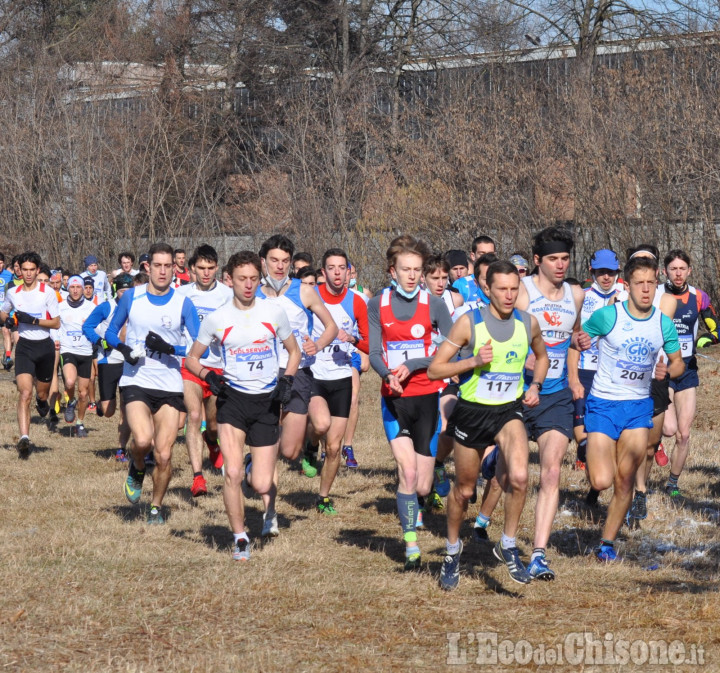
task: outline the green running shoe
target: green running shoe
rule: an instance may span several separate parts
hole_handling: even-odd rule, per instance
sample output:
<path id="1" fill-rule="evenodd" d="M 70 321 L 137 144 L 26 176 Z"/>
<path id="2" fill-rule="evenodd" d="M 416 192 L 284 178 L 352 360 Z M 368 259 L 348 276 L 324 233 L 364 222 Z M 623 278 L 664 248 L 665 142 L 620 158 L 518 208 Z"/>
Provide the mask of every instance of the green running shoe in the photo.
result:
<path id="1" fill-rule="evenodd" d="M 130 460 L 128 476 L 124 485 L 124 490 L 126 497 L 131 504 L 136 504 L 141 499 L 142 485 L 145 475 L 145 471 L 140 471 L 136 469 L 132 460 Z"/>
<path id="2" fill-rule="evenodd" d="M 335 510 L 334 505 L 332 501 L 329 497 L 322 497 L 317 500 L 316 504 L 316 508 L 319 513 L 329 515 L 337 515 L 337 511 Z"/>
<path id="3" fill-rule="evenodd" d="M 406 557 L 404 567 L 404 571 L 410 571 L 419 570 L 421 566 L 421 556 L 420 552 L 416 552 Z"/>
<path id="4" fill-rule="evenodd" d="M 301 469 L 305 476 L 309 478 L 313 478 L 317 476 L 318 472 L 317 467 L 317 459 L 313 457 L 308 458 L 307 456 L 303 456 L 301 463 Z"/>

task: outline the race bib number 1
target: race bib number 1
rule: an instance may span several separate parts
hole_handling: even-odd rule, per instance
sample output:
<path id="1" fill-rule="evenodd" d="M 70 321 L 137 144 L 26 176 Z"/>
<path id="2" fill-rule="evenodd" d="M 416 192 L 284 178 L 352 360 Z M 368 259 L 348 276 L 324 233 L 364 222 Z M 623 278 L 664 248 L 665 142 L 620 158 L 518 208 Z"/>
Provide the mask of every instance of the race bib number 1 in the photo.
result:
<path id="1" fill-rule="evenodd" d="M 387 365 L 389 369 L 393 370 L 403 364 L 408 360 L 415 358 L 420 358 L 425 357 L 425 346 L 423 340 L 419 340 L 395 341 L 387 342 Z"/>

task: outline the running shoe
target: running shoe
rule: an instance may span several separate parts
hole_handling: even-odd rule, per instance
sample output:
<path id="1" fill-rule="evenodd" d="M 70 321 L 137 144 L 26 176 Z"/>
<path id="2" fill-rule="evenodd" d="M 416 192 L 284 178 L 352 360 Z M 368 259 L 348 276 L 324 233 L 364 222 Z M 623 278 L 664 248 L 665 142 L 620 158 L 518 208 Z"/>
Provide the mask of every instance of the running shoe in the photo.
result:
<path id="1" fill-rule="evenodd" d="M 473 529 L 473 533 L 475 540 L 480 542 L 484 542 L 489 540 L 489 535 L 486 527 L 480 526 L 476 523 Z"/>
<path id="2" fill-rule="evenodd" d="M 234 542 L 232 557 L 234 561 L 248 561 L 250 558 L 250 552 L 251 546 L 249 541 L 243 538 L 241 538 Z"/>
<path id="3" fill-rule="evenodd" d="M 6 357 L 3 364 L 4 369 L 8 372 L 12 369 L 13 365 L 13 359 L 10 357 Z"/>
<path id="4" fill-rule="evenodd" d="M 460 558 L 463 548 L 462 540 L 460 543 L 460 550 L 455 554 L 446 554 L 441 569 L 439 581 L 440 587 L 447 591 L 453 590 L 458 586 L 459 580 L 459 570 Z"/>
<path id="5" fill-rule="evenodd" d="M 342 447 L 341 454 L 345 462 L 346 467 L 353 469 L 358 468 L 358 463 L 354 456 L 353 446 L 347 445 Z"/>
<path id="6" fill-rule="evenodd" d="M 579 459 L 575 460 L 574 469 L 576 471 L 585 471 L 586 467 L 586 463 Z"/>
<path id="7" fill-rule="evenodd" d="M 416 520 L 416 529 L 420 530 L 424 530 L 425 529 L 424 520 L 424 510 L 422 507 L 418 512 L 418 514 Z"/>
<path id="8" fill-rule="evenodd" d="M 59 423 L 59 419 L 56 412 L 53 410 L 51 410 L 48 421 L 48 430 L 52 433 L 57 432 L 57 427 Z"/>
<path id="9" fill-rule="evenodd" d="M 30 441 L 28 436 L 22 436 L 18 442 L 17 446 L 17 450 L 20 458 L 24 459 L 28 458 L 30 451 Z"/>
<path id="10" fill-rule="evenodd" d="M 90 411 L 96 411 L 97 406 L 95 402 L 90 402 L 87 407 L 87 410 Z"/>
<path id="11" fill-rule="evenodd" d="M 165 523 L 165 520 L 162 514 L 161 508 L 157 506 L 153 505 L 150 509 L 147 519 L 147 524 L 152 525 L 161 525 Z"/>
<path id="12" fill-rule="evenodd" d="M 447 497 L 450 491 L 451 484 L 444 466 L 445 465 L 435 466 L 433 479 L 434 481 L 434 491 L 442 497 Z"/>
<path id="13" fill-rule="evenodd" d="M 332 501 L 329 497 L 320 497 L 316 502 L 316 508 L 319 513 L 332 516 L 337 515 L 337 512 Z"/>
<path id="14" fill-rule="evenodd" d="M 438 493 L 434 489 L 429 495 L 427 499 L 426 505 L 429 509 L 434 510 L 440 511 L 444 509 L 444 503 L 442 499 Z"/>
<path id="15" fill-rule="evenodd" d="M 669 459 L 665 451 L 662 443 L 660 443 L 656 452 L 654 456 L 655 462 L 659 465 L 657 466 L 663 467 L 667 465 L 669 461 Z"/>
<path id="16" fill-rule="evenodd" d="M 142 485 L 145 475 L 145 471 L 140 471 L 136 469 L 132 460 L 130 462 L 128 474 L 126 481 L 124 485 L 124 490 L 126 497 L 131 503 L 136 504 L 140 499 L 142 491 Z"/>
<path id="17" fill-rule="evenodd" d="M 207 484 L 205 479 L 202 474 L 194 476 L 193 482 L 190 490 L 193 497 L 196 497 L 207 494 Z"/>
<path id="18" fill-rule="evenodd" d="M 219 447 L 216 443 L 214 446 L 208 447 L 209 451 L 209 457 L 211 464 L 214 469 L 219 470 L 223 467 L 223 457 Z"/>
<path id="19" fill-rule="evenodd" d="M 677 499 L 682 497 L 682 493 L 680 490 L 678 485 L 671 485 L 669 484 L 665 486 L 665 493 L 672 499 Z"/>
<path id="20" fill-rule="evenodd" d="M 76 425 L 74 430 L 75 434 L 76 437 L 81 438 L 86 438 L 88 437 L 88 433 L 83 424 L 82 423 Z"/>
<path id="21" fill-rule="evenodd" d="M 124 463 L 128 462 L 128 458 L 124 450 L 122 449 L 117 449 L 116 453 L 115 454 L 115 460 L 118 462 Z"/>
<path id="22" fill-rule="evenodd" d="M 421 565 L 421 556 L 420 552 L 416 552 L 406 557 L 404 567 L 404 571 L 412 571 L 420 569 Z"/>
<path id="23" fill-rule="evenodd" d="M 263 516 L 263 525 L 261 534 L 262 538 L 273 538 L 279 536 L 279 531 L 277 515 L 275 512 L 270 517 L 266 511 Z"/>
<path id="24" fill-rule="evenodd" d="M 596 549 L 596 556 L 599 562 L 613 562 L 621 560 L 613 546 L 602 544 Z"/>
<path id="25" fill-rule="evenodd" d="M 64 412 L 64 420 L 69 424 L 74 422 L 76 415 L 76 408 L 78 401 L 77 399 L 74 399 L 66 405 Z"/>
<path id="26" fill-rule="evenodd" d="M 483 459 L 481 466 L 481 473 L 485 480 L 490 481 L 495 475 L 499 453 L 499 447 L 496 445 L 490 453 Z"/>
<path id="27" fill-rule="evenodd" d="M 50 406 L 47 400 L 41 400 L 38 398 L 36 398 L 36 408 L 39 415 L 43 418 L 47 416 L 50 410 Z"/>
<path id="28" fill-rule="evenodd" d="M 318 471 L 317 466 L 317 459 L 313 456 L 307 457 L 309 456 L 304 455 L 301 461 L 301 469 L 304 475 L 309 478 L 313 478 L 317 476 Z"/>
<path id="29" fill-rule="evenodd" d="M 538 556 L 531 560 L 531 561 L 527 568 L 528 573 L 532 578 L 547 581 L 555 580 L 555 572 L 549 567 L 549 563 L 544 555 Z"/>
<path id="30" fill-rule="evenodd" d="M 493 553 L 496 558 L 505 563 L 512 580 L 520 584 L 529 584 L 533 579 L 526 569 L 520 558 L 518 549 L 514 547 L 507 549 L 502 548 L 501 542 L 498 542 L 493 549 Z"/>
<path id="31" fill-rule="evenodd" d="M 154 450 L 152 450 L 144 457 L 145 469 L 147 471 L 152 470 L 156 464 L 154 454 Z"/>
<path id="32" fill-rule="evenodd" d="M 586 504 L 592 507 L 597 506 L 600 492 L 596 490 L 591 488 L 588 493 L 585 499 Z"/>
<path id="33" fill-rule="evenodd" d="M 628 515 L 628 517 L 633 519 L 642 520 L 647 517 L 647 494 L 636 490 Z"/>

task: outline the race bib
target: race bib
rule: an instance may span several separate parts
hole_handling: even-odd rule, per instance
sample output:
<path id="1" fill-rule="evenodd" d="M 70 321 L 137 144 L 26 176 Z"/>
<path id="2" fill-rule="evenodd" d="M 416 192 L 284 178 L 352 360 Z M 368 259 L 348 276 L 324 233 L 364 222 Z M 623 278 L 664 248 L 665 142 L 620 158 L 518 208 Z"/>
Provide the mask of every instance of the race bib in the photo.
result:
<path id="1" fill-rule="evenodd" d="M 624 387 L 649 388 L 652 376 L 653 364 L 649 364 L 645 363 L 639 364 L 623 360 L 618 360 L 612 374 L 612 382 Z"/>
<path id="2" fill-rule="evenodd" d="M 680 350 L 682 358 L 687 358 L 692 356 L 693 352 L 694 338 L 690 333 L 686 335 L 679 335 Z"/>
<path id="3" fill-rule="evenodd" d="M 265 368 L 267 361 L 273 359 L 274 355 L 272 349 L 266 348 L 267 349 L 253 350 L 247 350 L 236 353 L 236 365 L 246 367 L 250 372 L 257 371 L 261 371 Z"/>
<path id="4" fill-rule="evenodd" d="M 387 365 L 389 369 L 393 370 L 403 364 L 408 360 L 415 358 L 420 358 L 425 357 L 425 345 L 422 339 L 417 340 L 395 341 L 387 342 Z"/>
<path id="5" fill-rule="evenodd" d="M 564 349 L 559 349 L 551 347 L 547 347 L 547 352 L 550 362 L 546 379 L 557 379 L 562 378 L 565 364 L 567 351 Z"/>
<path id="6" fill-rule="evenodd" d="M 516 400 L 519 382 L 521 377 L 521 373 L 496 373 L 487 371 L 483 371 L 480 375 L 477 388 L 477 398 L 502 403 L 508 403 Z"/>

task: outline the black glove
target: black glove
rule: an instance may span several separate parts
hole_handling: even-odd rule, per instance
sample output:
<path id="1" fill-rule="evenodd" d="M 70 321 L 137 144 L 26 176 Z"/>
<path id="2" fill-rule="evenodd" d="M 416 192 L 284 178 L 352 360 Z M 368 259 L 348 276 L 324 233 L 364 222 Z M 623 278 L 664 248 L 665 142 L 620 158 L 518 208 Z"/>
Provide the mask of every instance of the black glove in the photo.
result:
<path id="1" fill-rule="evenodd" d="M 5 321 L 4 326 L 8 329 L 13 329 L 15 328 L 17 324 L 15 320 L 14 316 L 8 316 Z"/>
<path id="2" fill-rule="evenodd" d="M 37 325 L 39 323 L 39 319 L 25 312 L 21 311 L 16 311 L 15 316 L 17 323 L 21 323 L 33 325 Z"/>
<path id="3" fill-rule="evenodd" d="M 175 351 L 174 347 L 153 331 L 149 331 L 145 341 L 145 345 L 149 350 L 169 355 L 174 355 Z"/>
<path id="4" fill-rule="evenodd" d="M 284 406 L 290 403 L 292 388 L 295 376 L 285 375 L 280 378 L 274 391 L 271 399 L 278 401 Z"/>
<path id="5" fill-rule="evenodd" d="M 125 361 L 132 365 L 136 365 L 139 361 L 139 358 L 132 355 L 132 349 L 127 344 L 121 343 L 115 349 L 123 354 Z"/>
<path id="6" fill-rule="evenodd" d="M 213 395 L 218 396 L 220 393 L 223 385 L 227 384 L 227 380 L 225 376 L 221 375 L 214 371 L 208 369 L 208 373 L 206 374 L 205 381 L 208 385 Z"/>

